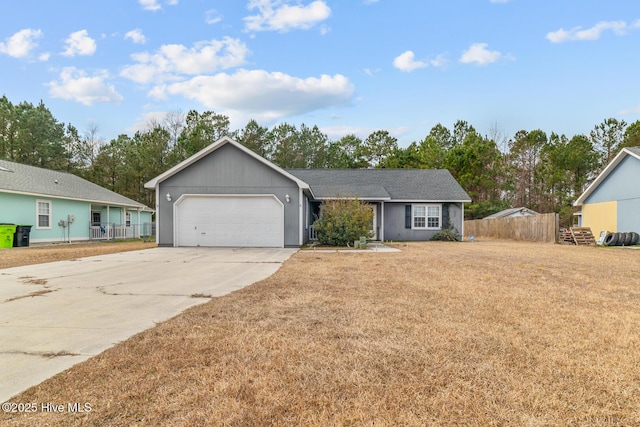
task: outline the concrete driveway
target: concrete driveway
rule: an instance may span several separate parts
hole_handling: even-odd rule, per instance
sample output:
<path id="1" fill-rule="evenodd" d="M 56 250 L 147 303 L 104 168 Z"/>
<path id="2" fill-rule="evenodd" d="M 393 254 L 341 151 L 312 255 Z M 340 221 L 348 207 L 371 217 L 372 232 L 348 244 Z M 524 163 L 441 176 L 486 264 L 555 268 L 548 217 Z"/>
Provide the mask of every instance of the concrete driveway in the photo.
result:
<path id="1" fill-rule="evenodd" d="M 206 302 L 210 298 L 224 295 L 270 276 L 294 253 L 296 249 L 214 248 L 155 248 L 146 250 L 91 257 L 76 260 L 4 269 L 0 269 L 0 402 L 6 401 L 16 394 L 136 334 L 180 313 L 189 307 Z"/>

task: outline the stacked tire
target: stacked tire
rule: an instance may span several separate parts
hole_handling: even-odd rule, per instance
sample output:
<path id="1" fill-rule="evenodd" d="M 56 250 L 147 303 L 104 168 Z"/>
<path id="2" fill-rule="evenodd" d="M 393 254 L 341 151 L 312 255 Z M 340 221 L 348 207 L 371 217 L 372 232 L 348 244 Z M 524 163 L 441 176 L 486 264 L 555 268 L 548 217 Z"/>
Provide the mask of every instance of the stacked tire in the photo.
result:
<path id="1" fill-rule="evenodd" d="M 635 232 L 617 232 L 613 233 L 608 233 L 605 238 L 603 242 L 604 246 L 629 246 L 638 244 L 640 240 L 640 235 Z"/>

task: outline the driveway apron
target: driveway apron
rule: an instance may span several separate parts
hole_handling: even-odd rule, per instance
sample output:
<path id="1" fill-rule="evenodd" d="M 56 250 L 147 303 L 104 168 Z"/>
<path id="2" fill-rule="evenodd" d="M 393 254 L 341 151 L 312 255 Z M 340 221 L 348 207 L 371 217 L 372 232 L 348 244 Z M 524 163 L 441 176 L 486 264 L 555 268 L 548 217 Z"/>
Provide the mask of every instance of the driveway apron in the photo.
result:
<path id="1" fill-rule="evenodd" d="M 155 248 L 146 250 L 91 257 L 74 260 L 5 269 L 0 269 L 0 382 L 0 402 L 8 401 L 13 396 L 74 365 L 100 353 L 111 346 L 176 315 L 188 308 L 254 283 L 272 275 L 297 249 L 225 248 Z"/>

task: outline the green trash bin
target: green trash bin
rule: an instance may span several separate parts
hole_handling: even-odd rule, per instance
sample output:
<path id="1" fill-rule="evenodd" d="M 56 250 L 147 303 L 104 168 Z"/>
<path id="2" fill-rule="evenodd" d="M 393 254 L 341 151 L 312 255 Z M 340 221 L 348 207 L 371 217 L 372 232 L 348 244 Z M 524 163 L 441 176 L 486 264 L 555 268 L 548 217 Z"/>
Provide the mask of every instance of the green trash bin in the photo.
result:
<path id="1" fill-rule="evenodd" d="M 31 225 L 26 225 L 20 224 L 22 225 L 16 225 L 15 233 L 13 237 L 13 247 L 28 247 L 30 240 L 30 231 L 32 227 Z"/>
<path id="2" fill-rule="evenodd" d="M 12 224 L 0 223 L 0 248 L 11 248 L 13 245 L 14 236 L 16 225 Z"/>

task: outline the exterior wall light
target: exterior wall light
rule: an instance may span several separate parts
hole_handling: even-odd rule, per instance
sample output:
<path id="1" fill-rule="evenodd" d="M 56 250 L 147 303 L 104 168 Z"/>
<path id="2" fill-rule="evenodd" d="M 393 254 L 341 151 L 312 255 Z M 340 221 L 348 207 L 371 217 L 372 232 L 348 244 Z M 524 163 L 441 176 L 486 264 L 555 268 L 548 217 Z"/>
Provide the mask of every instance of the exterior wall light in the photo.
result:
<path id="1" fill-rule="evenodd" d="M 171 202 L 172 201 L 172 197 L 171 197 L 170 193 L 167 193 L 165 197 L 168 202 Z"/>
<path id="2" fill-rule="evenodd" d="M 288 203 L 290 202 L 290 198 L 289 194 L 286 194 L 285 197 L 286 202 Z"/>

